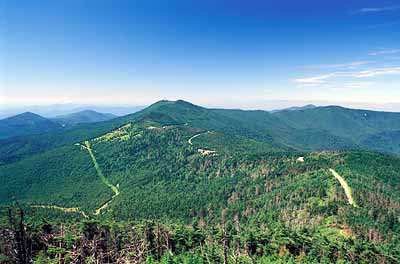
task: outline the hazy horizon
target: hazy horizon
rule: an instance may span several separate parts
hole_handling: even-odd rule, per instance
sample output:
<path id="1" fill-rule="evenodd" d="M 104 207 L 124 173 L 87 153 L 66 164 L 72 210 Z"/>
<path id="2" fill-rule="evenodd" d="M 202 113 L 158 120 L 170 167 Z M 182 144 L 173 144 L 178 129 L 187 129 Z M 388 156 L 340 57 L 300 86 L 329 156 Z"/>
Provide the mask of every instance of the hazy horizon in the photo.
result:
<path id="1" fill-rule="evenodd" d="M 119 115 L 118 112 L 129 114 L 124 110 L 131 109 L 135 109 L 135 112 L 161 100 L 168 100 L 172 101 L 181 100 L 187 101 L 196 105 L 208 108 L 233 109 L 252 110 L 259 110 L 270 111 L 283 109 L 293 107 L 300 107 L 308 105 L 313 105 L 321 107 L 328 106 L 339 106 L 354 109 L 360 109 L 376 111 L 396 112 L 400 112 L 400 103 L 389 103 L 383 104 L 348 102 L 326 101 L 311 101 L 289 100 L 270 100 L 253 102 L 253 104 L 242 104 L 233 102 L 229 103 L 224 102 L 213 104 L 207 104 L 207 102 L 199 102 L 187 100 L 183 98 L 162 98 L 146 104 L 121 104 L 109 102 L 100 104 L 86 103 L 62 102 L 51 104 L 18 104 L 0 105 L 0 118 L 10 116 L 27 111 L 37 113 L 46 116 L 55 116 L 59 113 L 70 113 L 85 110 L 92 110 L 100 112 L 105 112 L 109 109 L 115 109 L 116 112 L 112 111 L 109 112 Z M 58 112 L 52 113 L 55 109 Z"/>

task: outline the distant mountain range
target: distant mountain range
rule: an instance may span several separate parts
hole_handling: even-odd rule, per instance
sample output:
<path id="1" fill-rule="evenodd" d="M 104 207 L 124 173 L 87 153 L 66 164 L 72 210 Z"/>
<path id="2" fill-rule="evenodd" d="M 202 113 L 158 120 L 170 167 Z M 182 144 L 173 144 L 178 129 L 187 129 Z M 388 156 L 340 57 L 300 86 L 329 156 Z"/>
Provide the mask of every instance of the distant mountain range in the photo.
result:
<path id="1" fill-rule="evenodd" d="M 311 109 L 318 107 L 312 104 L 308 104 L 308 105 L 297 107 L 299 106 L 295 106 L 291 107 L 278 110 L 273 110 L 269 112 L 276 113 L 274 112 L 289 111 L 295 111 Z"/>
<path id="2" fill-rule="evenodd" d="M 107 113 L 105 114 L 96 112 L 91 110 L 82 111 L 53 118 L 46 118 L 34 113 L 27 112 L 10 117 L 0 120 L 0 139 L 3 139 L 18 136 L 22 136 L 54 132 L 61 132 L 66 129 L 81 123 L 91 123 L 109 120 L 114 118 L 117 116 Z"/>
<path id="3" fill-rule="evenodd" d="M 89 123 L 105 121 L 106 121 L 114 118 L 118 116 L 108 113 L 101 113 L 91 110 L 84 110 L 82 111 L 70 114 L 58 116 L 50 119 L 57 123 L 58 123 L 64 127 L 67 126 L 72 126 L 81 123 Z"/>
<path id="4" fill-rule="evenodd" d="M 81 104 L 74 104 L 59 104 L 39 106 L 31 106 L 7 107 L 1 106 L 0 109 L 0 119 L 10 117 L 21 113 L 28 112 L 32 112 L 47 118 L 52 118 L 63 115 L 71 114 L 89 109 L 97 112 L 104 113 L 110 113 L 116 116 L 121 116 L 133 113 L 143 109 L 146 106 L 142 106 L 114 105 L 116 106 L 111 105 L 109 106 Z"/>
<path id="5" fill-rule="evenodd" d="M 236 136 L 241 136 L 269 144 L 273 148 L 284 150 L 309 151 L 347 149 L 364 149 L 390 153 L 400 154 L 400 113 L 370 111 L 350 109 L 337 106 L 317 107 L 308 107 L 304 110 L 288 110 L 271 113 L 266 111 L 256 110 L 210 109 L 194 105 L 179 99 L 178 101 L 160 101 L 138 112 L 99 123 L 79 124 L 60 130 L 60 123 L 46 120 L 45 124 L 37 127 L 26 124 L 27 128 L 17 130 L 6 124 L 13 119 L 0 120 L 3 125 L 1 137 L 5 138 L 17 135 L 28 135 L 25 137 L 0 143 L 0 162 L 2 151 L 18 146 L 18 152 L 12 153 L 8 152 L 8 159 L 14 160 L 16 158 L 65 144 L 69 144 L 82 140 L 95 137 L 112 130 L 129 122 L 142 118 L 147 117 L 165 125 L 186 123 L 194 127 L 217 131 Z M 83 120 L 87 117 L 78 118 L 73 114 L 71 123 L 75 123 L 79 120 Z M 112 117 L 108 115 L 91 121 L 94 122 Z M 29 136 L 29 134 L 46 133 L 38 136 Z M 29 116 L 23 119 L 29 121 Z M 50 135 L 45 132 L 52 132 Z"/>
<path id="6" fill-rule="evenodd" d="M 6 138 L 16 136 L 20 136 L 33 134 L 37 134 L 56 131 L 62 129 L 62 126 L 48 119 L 36 114 L 30 112 L 26 112 L 21 114 L 11 117 L 0 120 L 0 138 Z"/>

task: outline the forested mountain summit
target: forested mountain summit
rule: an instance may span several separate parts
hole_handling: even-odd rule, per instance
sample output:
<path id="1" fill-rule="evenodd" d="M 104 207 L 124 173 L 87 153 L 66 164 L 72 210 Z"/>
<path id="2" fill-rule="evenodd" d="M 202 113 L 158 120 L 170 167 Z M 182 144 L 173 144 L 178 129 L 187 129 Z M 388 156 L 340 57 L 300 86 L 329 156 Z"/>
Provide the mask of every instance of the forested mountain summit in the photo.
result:
<path id="1" fill-rule="evenodd" d="M 60 125 L 48 119 L 36 114 L 30 112 L 26 112 L 17 115 L 0 120 L 0 139 L 16 136 L 21 136 L 33 134 L 37 134 L 55 131 L 62 129 Z"/>
<path id="2" fill-rule="evenodd" d="M 121 126 L 129 122 L 135 122 L 140 119 L 149 118 L 165 124 L 187 124 L 193 127 L 218 131 L 226 134 L 242 136 L 255 140 L 269 143 L 282 150 L 310 151 L 323 150 L 363 149 L 396 154 L 400 153 L 400 113 L 378 112 L 373 111 L 349 109 L 335 106 L 317 107 L 312 109 L 271 113 L 266 111 L 219 109 L 208 109 L 181 100 L 175 101 L 162 100 L 136 113 L 93 124 L 79 124 L 66 131 L 58 131 L 38 136 L 32 135 L 0 141 L 0 163 L 14 161 L 32 154 L 47 150 L 54 147 L 69 144 L 98 136 Z"/>
<path id="3" fill-rule="evenodd" d="M 55 116 L 57 117 L 52 118 L 52 120 L 62 125 L 63 126 L 72 126 L 81 123 L 91 123 L 105 121 L 115 118 L 116 116 L 112 114 L 108 113 L 102 113 L 91 110 L 83 110 L 81 111 L 65 115 Z"/>
<path id="4" fill-rule="evenodd" d="M 344 108 L 339 106 L 311 107 L 294 111 L 283 111 L 274 113 L 258 110 L 207 109 L 182 100 L 172 101 L 163 100 L 152 105 L 143 111 L 142 114 L 156 114 L 170 118 L 170 122 L 179 122 L 206 129 L 213 129 L 236 135 L 241 135 L 258 140 L 267 141 L 291 149 L 300 151 L 350 149 L 365 149 L 391 153 L 400 153 L 398 132 L 400 134 L 400 113 L 370 111 Z M 386 144 L 389 139 L 393 144 Z"/>
<path id="5" fill-rule="evenodd" d="M 398 263 L 400 257 L 400 169 L 399 157 L 360 149 L 357 133 L 348 136 L 346 125 L 353 123 L 355 131 L 362 131 L 362 127 L 369 128 L 367 132 L 374 135 L 381 129 L 394 132 L 397 124 L 389 124 L 398 118 L 398 114 L 328 107 L 296 111 L 296 114 L 270 113 L 263 111 L 208 109 L 184 101 L 160 101 L 140 112 L 94 124 L 82 124 L 66 132 L 3 141 L 1 146 L 0 203 L 3 213 L 0 244 L 16 248 L 16 251 L 7 251 L 9 247 L 1 247 L 0 253 L 8 258 L 22 258 L 27 255 L 38 261 L 70 258 L 78 262 L 88 261 L 91 255 L 100 262 L 163 262 L 164 263 L 258 263 L 302 261 L 306 263 L 359 262 Z M 18 243 L 31 243 L 32 252 L 23 256 L 12 255 L 10 252 L 18 252 Z M 17 206 L 24 211 L 25 222 L 17 224 L 21 220 L 20 209 L 9 210 L 6 208 Z M 23 225 L 25 237 L 15 243 L 16 235 Z"/>

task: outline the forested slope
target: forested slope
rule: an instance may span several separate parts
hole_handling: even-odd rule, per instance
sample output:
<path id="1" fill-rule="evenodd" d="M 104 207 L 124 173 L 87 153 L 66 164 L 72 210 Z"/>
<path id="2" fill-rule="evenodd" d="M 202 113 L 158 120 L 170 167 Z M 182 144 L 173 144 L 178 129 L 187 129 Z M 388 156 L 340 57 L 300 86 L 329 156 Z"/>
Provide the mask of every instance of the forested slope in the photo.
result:
<path id="1" fill-rule="evenodd" d="M 227 110 L 219 109 L 208 109 L 183 101 L 160 101 L 139 112 L 110 120 L 93 124 L 79 124 L 69 130 L 37 135 L 19 137 L 0 140 L 0 164 L 7 164 L 44 151 L 60 146 L 68 145 L 96 137 L 108 132 L 130 122 L 136 122 L 142 118 L 148 118 L 165 125 L 172 124 L 187 124 L 192 127 L 215 131 L 233 136 L 240 136 L 250 139 L 267 143 L 277 149 L 305 151 L 328 150 L 360 149 L 375 150 L 388 153 L 400 154 L 400 137 L 398 137 L 400 113 L 390 113 L 348 109 L 337 107 L 320 107 L 312 109 L 271 113 L 264 111 Z"/>
<path id="2" fill-rule="evenodd" d="M 294 150 L 281 139 L 276 139 L 273 130 L 268 130 L 277 121 L 271 114 L 240 112 L 236 114 L 223 110 L 210 110 L 181 102 L 160 102 L 139 113 L 101 123 L 94 129 L 87 125 L 63 135 L 64 141 L 0 166 L 0 197 L 2 212 L 2 235 L 0 257 L 14 259 L 22 258 L 26 255 L 37 260 L 76 258 L 82 262 L 92 258 L 102 262 L 128 261 L 132 262 L 199 263 L 258 263 L 301 261 L 308 263 L 334 262 L 397 263 L 400 257 L 400 176 L 400 161 L 398 157 L 373 152 L 348 150 L 302 152 Z M 32 252 L 23 256 L 10 253 L 21 241 L 32 244 Z M 349 187 L 356 206 L 350 204 L 343 186 L 333 174 L 332 169 L 339 174 Z M 15 209 L 8 212 L 8 206 L 21 208 L 25 213 L 25 223 L 17 224 L 21 217 Z M 285 123 L 278 123 L 282 136 L 288 127 Z M 24 236 L 13 237 L 20 229 L 24 225 Z M 73 212 L 56 208 L 80 208 Z"/>
<path id="3" fill-rule="evenodd" d="M 17 136 L 23 136 L 33 134 L 40 134 L 48 132 L 57 131 L 62 131 L 62 126 L 48 119 L 33 113 L 26 112 L 21 114 L 3 119 L 0 120 L 0 139 L 4 139 Z"/>

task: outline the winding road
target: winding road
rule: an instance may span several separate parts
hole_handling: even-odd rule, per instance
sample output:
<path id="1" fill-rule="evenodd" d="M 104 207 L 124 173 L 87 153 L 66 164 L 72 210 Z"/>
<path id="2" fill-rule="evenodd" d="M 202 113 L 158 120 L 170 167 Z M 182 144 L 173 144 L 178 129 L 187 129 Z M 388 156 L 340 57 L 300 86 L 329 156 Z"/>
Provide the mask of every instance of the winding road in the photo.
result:
<path id="1" fill-rule="evenodd" d="M 202 154 L 203 156 L 211 154 L 214 156 L 218 154 L 216 154 L 216 151 L 212 150 L 202 149 L 198 149 L 198 152 Z M 193 136 L 192 137 L 188 139 L 188 144 L 193 145 L 192 140 L 199 136 L 204 134 L 211 133 L 210 131 L 205 131 L 207 132 L 202 132 Z"/>
<path id="2" fill-rule="evenodd" d="M 197 137 L 203 134 L 206 134 L 211 132 L 209 131 L 205 131 L 207 132 L 202 132 L 193 136 L 190 138 L 189 137 L 188 143 L 191 145 L 193 145 L 192 140 Z"/>
<path id="3" fill-rule="evenodd" d="M 338 174 L 335 170 L 330 168 L 329 170 L 333 175 L 340 183 L 345 192 L 346 195 L 348 199 L 349 204 L 355 206 L 353 207 L 358 207 L 358 206 L 354 200 L 352 194 L 352 190 L 343 177 Z"/>

